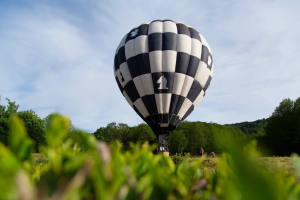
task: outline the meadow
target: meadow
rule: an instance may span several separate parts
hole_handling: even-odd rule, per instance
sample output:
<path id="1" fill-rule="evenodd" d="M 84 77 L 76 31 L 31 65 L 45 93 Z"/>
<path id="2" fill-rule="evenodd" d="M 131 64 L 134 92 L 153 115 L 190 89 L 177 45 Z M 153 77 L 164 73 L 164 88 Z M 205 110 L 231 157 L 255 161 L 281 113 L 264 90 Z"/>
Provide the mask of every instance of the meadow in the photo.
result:
<path id="1" fill-rule="evenodd" d="M 293 176 L 296 172 L 295 165 L 294 167 L 293 157 L 256 157 L 255 160 L 257 166 L 262 169 L 268 172 L 269 173 L 280 173 L 287 177 L 289 176 Z M 191 157 L 175 156 L 171 156 L 172 160 L 173 160 L 174 164 L 178 164 L 181 160 L 186 159 L 185 162 L 187 163 L 191 162 L 196 161 L 200 162 L 199 168 L 202 172 L 207 171 L 214 173 L 218 170 L 219 170 L 218 167 L 219 157 L 217 157 L 205 156 L 204 158 L 198 157 Z M 46 158 L 40 153 L 35 153 L 33 154 L 32 155 L 32 161 L 31 159 L 32 164 L 36 165 L 38 164 L 42 165 L 48 162 Z M 300 181 L 300 177 L 297 177 L 298 181 Z"/>
<path id="2" fill-rule="evenodd" d="M 17 118 L 12 119 L 9 138 L 7 147 L 0 142 L 0 199 L 22 199 L 26 200 L 45 199 L 118 199 L 123 200 L 128 199 L 214 199 L 247 200 L 300 199 L 300 185 L 299 181 L 300 169 L 300 158 L 296 155 L 289 157 L 260 157 L 257 148 L 257 142 L 254 140 L 242 146 L 230 141 L 224 141 L 231 147 L 230 154 L 225 152 L 216 158 L 179 156 L 167 157 L 161 154 L 157 155 L 153 153 L 158 146 L 147 143 L 130 143 L 130 150 L 124 151 L 120 142 L 114 142 L 109 145 L 102 141 L 98 141 L 93 135 L 82 132 L 77 132 L 82 144 L 78 146 L 75 139 L 68 137 L 69 119 L 59 116 L 54 118 L 46 134 L 47 145 L 38 145 L 39 153 L 34 153 L 35 144 L 28 136 L 23 122 Z"/>
<path id="3" fill-rule="evenodd" d="M 296 172 L 293 160 L 293 157 L 256 157 L 255 160 L 256 165 L 260 168 L 270 173 L 280 172 L 286 176 L 290 176 L 294 174 Z M 203 170 L 207 170 L 212 172 L 215 173 L 218 168 L 218 164 L 219 158 L 217 157 L 214 158 L 210 156 L 204 157 L 206 158 L 202 159 L 201 157 L 191 157 L 187 158 L 186 162 L 190 162 L 200 160 L 204 160 L 199 167 L 199 168 Z M 184 158 L 185 157 L 179 156 L 173 156 L 172 158 L 174 162 L 175 163 L 176 163 Z"/>

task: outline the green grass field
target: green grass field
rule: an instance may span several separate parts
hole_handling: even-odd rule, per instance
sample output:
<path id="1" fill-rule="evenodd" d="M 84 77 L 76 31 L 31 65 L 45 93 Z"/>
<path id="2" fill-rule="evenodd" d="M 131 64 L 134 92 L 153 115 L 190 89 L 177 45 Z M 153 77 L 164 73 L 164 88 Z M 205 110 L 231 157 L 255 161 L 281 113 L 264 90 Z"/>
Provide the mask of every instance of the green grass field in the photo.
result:
<path id="1" fill-rule="evenodd" d="M 295 173 L 295 169 L 293 164 L 292 157 L 258 157 L 257 160 L 257 165 L 267 171 L 272 172 L 280 171 L 287 175 L 291 175 Z M 217 170 L 218 166 L 218 157 L 214 158 L 209 157 L 205 158 L 200 167 L 203 170 L 208 170 L 212 172 L 216 172 L 214 171 Z M 33 162 L 36 163 L 42 163 L 47 162 L 44 158 L 42 154 L 38 153 L 34 153 L 33 156 Z M 202 159 L 199 157 L 191 157 L 187 159 L 188 162 L 193 160 Z"/>
<path id="2" fill-rule="evenodd" d="M 292 159 L 291 157 L 260 157 L 258 158 L 257 159 L 257 164 L 268 171 L 273 172 L 277 171 L 281 171 L 285 173 L 286 175 L 290 175 L 294 173 L 295 171 L 295 170 Z"/>
<path id="3" fill-rule="evenodd" d="M 271 172 L 275 172 L 279 171 L 283 172 L 287 176 L 291 175 L 295 173 L 295 169 L 293 164 L 292 157 L 259 157 L 255 159 L 257 159 L 257 163 L 256 164 L 267 171 Z M 214 158 L 213 158 L 207 157 L 209 158 L 205 158 L 204 162 L 202 163 L 201 168 L 204 170 L 211 170 L 213 173 L 218 167 L 218 157 Z M 187 160 L 188 161 L 190 160 L 201 159 L 200 157 L 192 157 Z"/>

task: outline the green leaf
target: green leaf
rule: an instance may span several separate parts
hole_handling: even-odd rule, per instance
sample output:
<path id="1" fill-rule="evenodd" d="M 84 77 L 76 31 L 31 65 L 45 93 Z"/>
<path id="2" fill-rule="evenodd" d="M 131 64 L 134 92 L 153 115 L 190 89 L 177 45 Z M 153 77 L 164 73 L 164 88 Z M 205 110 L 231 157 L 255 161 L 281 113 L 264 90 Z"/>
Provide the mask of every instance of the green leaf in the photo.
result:
<path id="1" fill-rule="evenodd" d="M 68 118 L 60 116 L 56 116 L 52 121 L 49 130 L 48 130 L 46 135 L 47 143 L 50 147 L 54 147 L 63 141 L 63 140 L 66 136 L 68 132 L 68 129 L 70 122 Z"/>
<path id="2" fill-rule="evenodd" d="M 11 150 L 21 162 L 26 160 L 30 158 L 32 153 L 33 153 L 34 145 L 33 141 L 28 137 L 25 127 L 23 123 L 19 118 L 15 117 L 11 120 L 10 127 L 10 132 L 8 140 L 9 140 L 9 146 Z"/>

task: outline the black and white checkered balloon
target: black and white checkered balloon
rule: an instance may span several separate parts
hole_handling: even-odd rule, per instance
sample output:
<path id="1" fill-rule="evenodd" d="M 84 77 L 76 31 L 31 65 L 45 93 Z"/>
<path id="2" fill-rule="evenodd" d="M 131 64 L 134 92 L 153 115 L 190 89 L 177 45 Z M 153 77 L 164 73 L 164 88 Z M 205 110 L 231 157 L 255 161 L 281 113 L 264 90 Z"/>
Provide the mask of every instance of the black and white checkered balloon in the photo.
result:
<path id="1" fill-rule="evenodd" d="M 116 50 L 114 62 L 114 72 L 117 83 L 123 95 L 127 101 L 139 115 L 152 129 L 156 135 L 164 134 L 173 130 L 189 115 L 200 102 L 207 91 L 212 78 L 213 70 L 212 52 L 204 37 L 194 29 L 180 22 L 175 22 L 171 20 L 156 20 L 149 23 L 145 23 L 133 29 L 124 36 Z"/>

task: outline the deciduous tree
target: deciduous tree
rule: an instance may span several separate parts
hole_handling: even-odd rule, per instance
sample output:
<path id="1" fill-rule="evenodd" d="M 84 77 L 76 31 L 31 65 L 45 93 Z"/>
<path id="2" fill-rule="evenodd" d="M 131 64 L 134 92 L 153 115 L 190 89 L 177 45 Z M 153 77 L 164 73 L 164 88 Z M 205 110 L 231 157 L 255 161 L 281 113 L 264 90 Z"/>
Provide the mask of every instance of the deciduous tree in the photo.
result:
<path id="1" fill-rule="evenodd" d="M 45 129 L 44 122 L 35 112 L 31 110 L 26 110 L 28 111 L 22 111 L 17 114 L 19 118 L 23 121 L 26 127 L 29 137 L 35 141 L 36 145 L 36 150 L 38 150 L 38 146 L 47 144 L 46 143 L 46 134 Z"/>
<path id="2" fill-rule="evenodd" d="M 170 137 L 170 141 L 169 148 L 171 153 L 172 151 L 172 154 L 177 153 L 182 153 L 182 152 L 186 146 L 187 146 L 188 142 L 187 138 L 186 138 L 184 133 L 183 130 L 179 130 L 177 131 L 173 131 L 169 137 Z"/>
<path id="3" fill-rule="evenodd" d="M 8 142 L 7 138 L 8 140 L 9 127 L 9 123 L 12 117 L 16 115 L 19 107 L 15 102 L 10 101 L 10 99 L 6 98 L 8 105 L 7 106 L 1 105 L 0 106 L 0 141 L 7 146 Z"/>
<path id="4" fill-rule="evenodd" d="M 299 98 L 293 102 L 291 99 L 284 99 L 274 111 L 269 119 L 265 130 L 266 134 L 265 142 L 270 149 L 277 155 L 285 155 L 289 156 L 292 152 L 300 153 L 299 146 L 300 144 L 299 139 L 300 113 L 299 108 L 300 100 Z"/>

